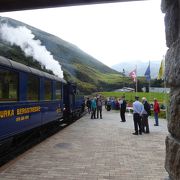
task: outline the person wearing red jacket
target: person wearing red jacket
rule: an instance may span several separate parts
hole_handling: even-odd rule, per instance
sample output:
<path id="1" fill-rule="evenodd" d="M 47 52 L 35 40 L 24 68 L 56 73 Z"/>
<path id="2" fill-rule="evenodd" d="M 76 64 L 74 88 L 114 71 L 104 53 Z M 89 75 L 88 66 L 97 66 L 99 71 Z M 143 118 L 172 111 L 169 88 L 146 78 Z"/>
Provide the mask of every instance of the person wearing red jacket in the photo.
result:
<path id="1" fill-rule="evenodd" d="M 158 126 L 159 125 L 158 116 L 158 115 L 160 111 L 159 103 L 158 103 L 157 99 L 154 99 L 154 114 L 155 122 L 154 126 Z"/>

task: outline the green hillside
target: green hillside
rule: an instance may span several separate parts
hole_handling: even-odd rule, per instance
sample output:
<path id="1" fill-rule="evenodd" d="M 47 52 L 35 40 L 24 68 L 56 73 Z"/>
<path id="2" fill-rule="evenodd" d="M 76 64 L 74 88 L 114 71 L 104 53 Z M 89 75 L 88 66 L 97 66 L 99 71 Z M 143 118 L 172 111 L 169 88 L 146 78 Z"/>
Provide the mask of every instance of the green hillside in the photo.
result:
<path id="1" fill-rule="evenodd" d="M 32 31 L 35 36 L 34 40 L 35 39 L 39 39 L 41 41 L 42 45 L 46 47 L 46 48 L 60 64 L 62 68 L 64 75 L 65 80 L 74 82 L 78 84 L 80 90 L 85 93 L 89 93 L 98 91 L 111 90 L 119 88 L 123 86 L 122 74 L 110 68 L 94 58 L 81 50 L 76 46 L 61 39 L 55 36 L 35 28 L 27 25 L 21 22 L 8 18 L 0 17 L 1 24 L 5 23 L 13 27 L 25 26 Z M 11 46 L 9 43 L 5 42 L 0 38 L 0 55 L 33 67 L 52 73 L 54 72 L 48 70 L 40 64 L 37 60 L 32 57 L 26 57 L 24 52 L 21 49 L 21 48 L 15 45 Z"/>

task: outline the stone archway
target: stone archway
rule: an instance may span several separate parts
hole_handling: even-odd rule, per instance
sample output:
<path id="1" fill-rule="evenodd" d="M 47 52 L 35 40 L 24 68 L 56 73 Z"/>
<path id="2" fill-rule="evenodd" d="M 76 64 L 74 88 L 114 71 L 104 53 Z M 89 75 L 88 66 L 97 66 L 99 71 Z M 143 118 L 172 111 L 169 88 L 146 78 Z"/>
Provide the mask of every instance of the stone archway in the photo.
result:
<path id="1" fill-rule="evenodd" d="M 170 100 L 170 108 L 168 120 L 168 126 L 169 134 L 166 139 L 166 156 L 165 167 L 169 174 L 172 179 L 180 180 L 180 10 L 180 0 L 162 0 L 161 6 L 163 14 L 165 12 L 165 23 L 166 39 L 167 47 L 169 48 L 166 54 L 165 61 L 166 59 L 166 71 L 165 69 L 166 77 L 166 83 L 171 87 Z M 19 10 L 30 9 L 43 8 L 60 6 L 64 6 L 80 4 L 95 3 L 107 2 L 128 1 L 135 1 L 133 0 L 87 0 L 89 1 L 81 0 L 73 0 L 65 1 L 53 0 L 55 1 L 47 0 L 42 1 L 32 0 L 26 0 L 28 1 L 20 0 L 16 0 L 12 1 L 2 0 L 0 3 L 0 12 L 7 11 Z"/>
<path id="2" fill-rule="evenodd" d="M 180 178 L 180 12 L 179 10 L 180 0 L 162 0 L 161 6 L 163 14 L 164 12 L 165 14 L 165 26 L 166 38 L 166 42 L 168 49 L 165 57 L 166 65 L 165 71 L 166 81 L 167 85 L 171 87 L 170 100 L 170 107 L 168 121 L 168 130 L 170 134 L 167 136 L 166 141 L 166 154 L 165 167 L 168 172 L 171 179 L 174 179 L 179 180 Z"/>

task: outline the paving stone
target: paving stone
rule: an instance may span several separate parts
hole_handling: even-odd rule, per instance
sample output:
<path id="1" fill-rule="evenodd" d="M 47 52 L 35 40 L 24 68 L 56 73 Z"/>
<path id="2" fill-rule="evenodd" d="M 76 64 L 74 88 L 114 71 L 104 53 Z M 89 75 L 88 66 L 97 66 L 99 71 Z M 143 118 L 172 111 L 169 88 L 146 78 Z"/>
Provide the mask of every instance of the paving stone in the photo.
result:
<path id="1" fill-rule="evenodd" d="M 154 127 L 154 118 L 149 118 L 150 134 L 146 134 L 135 136 L 131 134 L 134 132 L 134 126 L 132 116 L 131 114 L 126 114 L 127 121 L 124 123 L 120 122 L 120 116 L 118 111 L 109 111 L 103 110 L 103 119 L 90 119 L 90 115 L 88 114 L 56 134 L 47 139 L 38 145 L 29 150 L 12 162 L 0 168 L 0 180 L 51 180 L 108 180 L 156 180 L 168 180 L 168 174 L 164 168 L 165 154 L 165 139 L 168 133 L 167 128 L 167 123 L 165 119 L 160 119 L 159 122 L 160 126 Z"/>

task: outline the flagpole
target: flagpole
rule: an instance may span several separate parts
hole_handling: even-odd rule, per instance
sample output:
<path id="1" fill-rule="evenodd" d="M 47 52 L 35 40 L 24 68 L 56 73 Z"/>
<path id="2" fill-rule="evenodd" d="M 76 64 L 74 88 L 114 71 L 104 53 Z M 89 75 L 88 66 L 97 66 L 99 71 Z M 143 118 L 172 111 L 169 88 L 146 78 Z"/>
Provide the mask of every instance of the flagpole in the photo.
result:
<path id="1" fill-rule="evenodd" d="M 158 78 L 156 79 L 160 79 L 163 80 L 164 86 L 164 91 L 165 97 L 163 102 L 166 106 L 166 119 L 167 117 L 167 105 L 166 90 L 166 85 L 164 72 L 165 68 L 165 58 L 163 55 L 163 60 L 162 58 L 161 63 L 159 71 Z"/>
<path id="2" fill-rule="evenodd" d="M 145 72 L 144 77 L 145 75 L 147 82 L 148 80 L 148 91 L 149 89 L 148 93 L 149 91 L 148 97 L 149 99 L 148 100 L 150 101 L 150 97 L 151 93 L 150 93 L 151 79 L 151 74 L 150 65 L 150 61 L 149 59 L 149 64 Z"/>
<path id="3" fill-rule="evenodd" d="M 137 64 L 136 66 L 136 97 L 137 95 Z"/>

